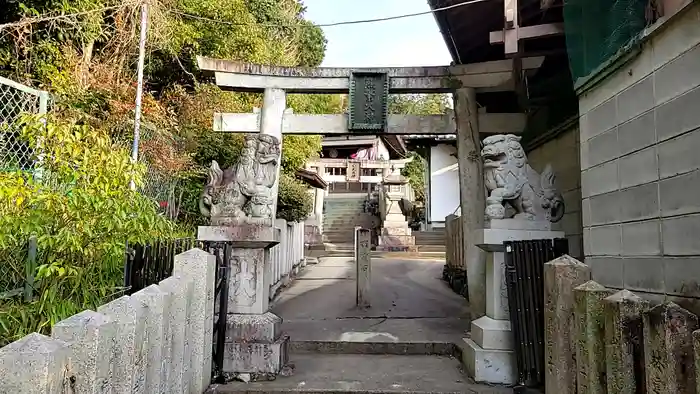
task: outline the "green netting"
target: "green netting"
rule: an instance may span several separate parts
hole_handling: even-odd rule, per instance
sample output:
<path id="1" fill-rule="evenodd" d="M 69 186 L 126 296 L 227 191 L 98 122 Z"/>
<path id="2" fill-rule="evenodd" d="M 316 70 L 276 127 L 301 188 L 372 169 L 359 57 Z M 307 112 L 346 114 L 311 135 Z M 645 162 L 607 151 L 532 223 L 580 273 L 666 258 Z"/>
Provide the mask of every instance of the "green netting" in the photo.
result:
<path id="1" fill-rule="evenodd" d="M 645 10 L 650 0 L 565 0 L 564 8 L 565 31 L 567 44 L 567 48 L 573 80 L 587 76 L 626 45 L 642 31 L 647 24 Z"/>

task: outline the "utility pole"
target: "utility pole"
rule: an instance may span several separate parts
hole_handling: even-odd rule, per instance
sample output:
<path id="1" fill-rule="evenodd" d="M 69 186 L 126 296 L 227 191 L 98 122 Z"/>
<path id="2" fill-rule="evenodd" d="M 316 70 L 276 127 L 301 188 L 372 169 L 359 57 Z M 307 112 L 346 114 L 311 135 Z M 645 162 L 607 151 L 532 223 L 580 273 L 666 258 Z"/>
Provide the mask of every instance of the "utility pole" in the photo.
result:
<path id="1" fill-rule="evenodd" d="M 134 127 L 133 142 L 131 156 L 132 162 L 136 163 L 138 160 L 138 154 L 140 137 L 141 115 L 144 65 L 145 61 L 145 49 L 148 26 L 148 7 L 147 0 L 144 0 L 141 5 L 140 39 L 139 42 L 139 53 L 137 73 L 137 88 L 135 102 L 135 110 Z M 135 184 L 133 178 L 130 184 L 131 190 L 135 189 Z"/>

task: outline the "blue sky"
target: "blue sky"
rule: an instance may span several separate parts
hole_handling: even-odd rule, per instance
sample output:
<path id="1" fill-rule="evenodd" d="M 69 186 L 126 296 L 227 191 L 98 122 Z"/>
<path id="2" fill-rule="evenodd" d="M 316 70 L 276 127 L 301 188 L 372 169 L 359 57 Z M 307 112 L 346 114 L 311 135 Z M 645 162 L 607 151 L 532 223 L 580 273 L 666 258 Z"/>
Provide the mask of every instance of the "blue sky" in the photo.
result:
<path id="1" fill-rule="evenodd" d="M 429 14 L 402 19 L 354 25 L 345 25 L 323 28 L 328 41 L 326 55 L 323 66 L 332 67 L 373 67 L 448 65 L 452 61 L 433 16 Z M 315 23 L 329 23 L 352 20 L 370 19 L 426 11 L 430 10 L 426 0 L 302 0 L 307 8 L 306 17 Z"/>

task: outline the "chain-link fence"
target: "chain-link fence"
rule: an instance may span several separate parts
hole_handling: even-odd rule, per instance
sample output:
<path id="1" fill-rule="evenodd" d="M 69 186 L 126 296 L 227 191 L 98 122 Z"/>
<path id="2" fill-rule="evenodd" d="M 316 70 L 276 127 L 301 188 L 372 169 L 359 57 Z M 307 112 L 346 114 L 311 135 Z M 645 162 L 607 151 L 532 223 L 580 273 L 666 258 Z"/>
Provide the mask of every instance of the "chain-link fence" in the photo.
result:
<path id="1" fill-rule="evenodd" d="M 33 161 L 31 149 L 25 142 L 19 140 L 15 124 L 22 113 L 41 114 L 46 113 L 49 105 L 49 96 L 48 92 L 34 89 L 5 78 L 0 77 L 0 171 L 27 170 L 33 168 Z"/>
<path id="2" fill-rule="evenodd" d="M 630 43 L 644 28 L 656 19 L 655 12 L 651 11 L 655 8 L 656 0 L 565 0 L 564 5 L 565 32 L 571 71 L 574 81 L 590 74 L 621 49 Z"/>

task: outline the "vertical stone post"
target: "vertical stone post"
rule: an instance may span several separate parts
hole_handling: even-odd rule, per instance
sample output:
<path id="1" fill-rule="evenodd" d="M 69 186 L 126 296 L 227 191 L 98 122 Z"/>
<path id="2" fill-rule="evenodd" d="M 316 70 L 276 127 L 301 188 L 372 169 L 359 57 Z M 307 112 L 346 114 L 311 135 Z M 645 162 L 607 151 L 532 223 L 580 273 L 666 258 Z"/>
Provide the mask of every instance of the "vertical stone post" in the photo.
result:
<path id="1" fill-rule="evenodd" d="M 622 290 L 604 299 L 605 329 L 605 350 L 607 377 L 607 388 L 609 394 L 633 394 L 646 392 L 645 386 L 643 342 L 642 312 L 649 308 L 649 303 L 627 290 Z"/>
<path id="2" fill-rule="evenodd" d="M 171 294 L 162 290 L 156 285 L 151 285 L 133 294 L 131 297 L 143 304 L 147 310 L 147 315 L 145 331 L 146 342 L 143 347 L 149 352 L 143 356 L 146 363 L 146 379 L 145 381 L 146 393 L 162 393 L 167 391 L 167 376 L 163 367 L 163 363 L 167 360 L 166 346 L 168 346 L 167 327 L 167 319 L 169 315 L 169 310 L 171 302 Z"/>
<path id="3" fill-rule="evenodd" d="M 370 230 L 362 228 L 356 228 L 355 233 L 355 249 L 354 254 L 356 265 L 356 303 L 358 307 L 367 308 L 371 306 L 371 273 Z"/>
<path id="4" fill-rule="evenodd" d="M 473 320 L 485 315 L 486 311 L 485 285 L 486 279 L 486 256 L 484 251 L 478 247 L 474 241 L 476 231 L 484 227 L 485 197 L 485 190 L 483 178 L 483 166 L 480 155 L 480 143 L 476 96 L 474 88 L 463 88 L 457 89 L 454 96 L 457 133 L 458 167 L 460 188 L 461 222 L 463 234 L 463 252 L 467 273 L 468 293 Z"/>
<path id="5" fill-rule="evenodd" d="M 673 393 L 696 394 L 696 381 L 693 354 L 693 345 L 692 332 L 698 329 L 698 317 L 673 302 L 666 302 L 647 310 L 643 314 L 645 368 L 647 392 L 652 393 Z"/>
<path id="6" fill-rule="evenodd" d="M 168 393 L 181 393 L 189 389 L 189 384 L 191 380 L 190 374 L 189 361 L 190 352 L 188 339 L 190 327 L 189 326 L 191 319 L 190 312 L 190 308 L 193 289 L 192 286 L 192 280 L 188 277 L 180 276 L 176 274 L 165 279 L 159 283 L 159 287 L 163 290 L 171 294 L 171 303 L 167 320 L 168 330 L 170 337 L 170 354 L 169 358 L 170 364 L 166 366 L 168 373 Z"/>
<path id="7" fill-rule="evenodd" d="M 0 349 L 0 393 L 51 394 L 63 394 L 68 377 L 66 372 L 71 370 L 71 352 L 67 343 L 36 333 L 32 333 Z"/>
<path id="8" fill-rule="evenodd" d="M 544 275 L 545 362 L 546 366 L 545 375 L 545 391 L 549 393 L 566 394 L 573 394 L 577 393 L 576 380 L 577 369 L 576 360 L 576 349 L 574 339 L 574 308 L 575 302 L 573 289 L 589 280 L 591 276 L 591 268 L 566 254 L 545 264 Z"/>
<path id="9" fill-rule="evenodd" d="M 99 393 L 112 392 L 113 384 L 111 365 L 111 356 L 117 332 L 117 325 L 112 319 L 104 315 L 90 310 L 86 310 L 70 317 L 55 324 L 52 329 L 52 338 L 67 342 L 72 352 L 71 364 L 75 373 L 75 393 Z"/>
<path id="10" fill-rule="evenodd" d="M 700 372 L 700 330 L 697 330 L 692 333 L 693 344 L 694 356 L 694 366 L 696 374 L 696 393 L 700 393 L 700 378 L 697 377 Z"/>
<path id="11" fill-rule="evenodd" d="M 124 296 L 99 307 L 97 311 L 111 318 L 116 323 L 116 335 L 111 354 L 112 358 L 112 374 L 114 383 L 113 388 L 115 394 L 146 393 L 144 384 L 146 376 L 146 360 L 144 360 L 145 328 L 147 312 L 146 307 L 138 301 L 128 296 Z"/>
<path id="12" fill-rule="evenodd" d="M 173 274 L 189 277 L 193 283 L 193 292 L 189 310 L 190 332 L 188 340 L 189 349 L 190 377 L 190 393 L 203 393 L 209 385 L 211 378 L 214 307 L 214 291 L 216 264 L 216 257 L 200 249 L 192 249 L 175 256 Z"/>
<path id="13" fill-rule="evenodd" d="M 591 280 L 579 286 L 574 289 L 575 306 L 576 332 L 577 387 L 579 393 L 594 394 L 607 394 L 605 344 L 604 340 L 605 334 L 604 308 L 603 299 L 612 294 L 611 290 Z"/>

